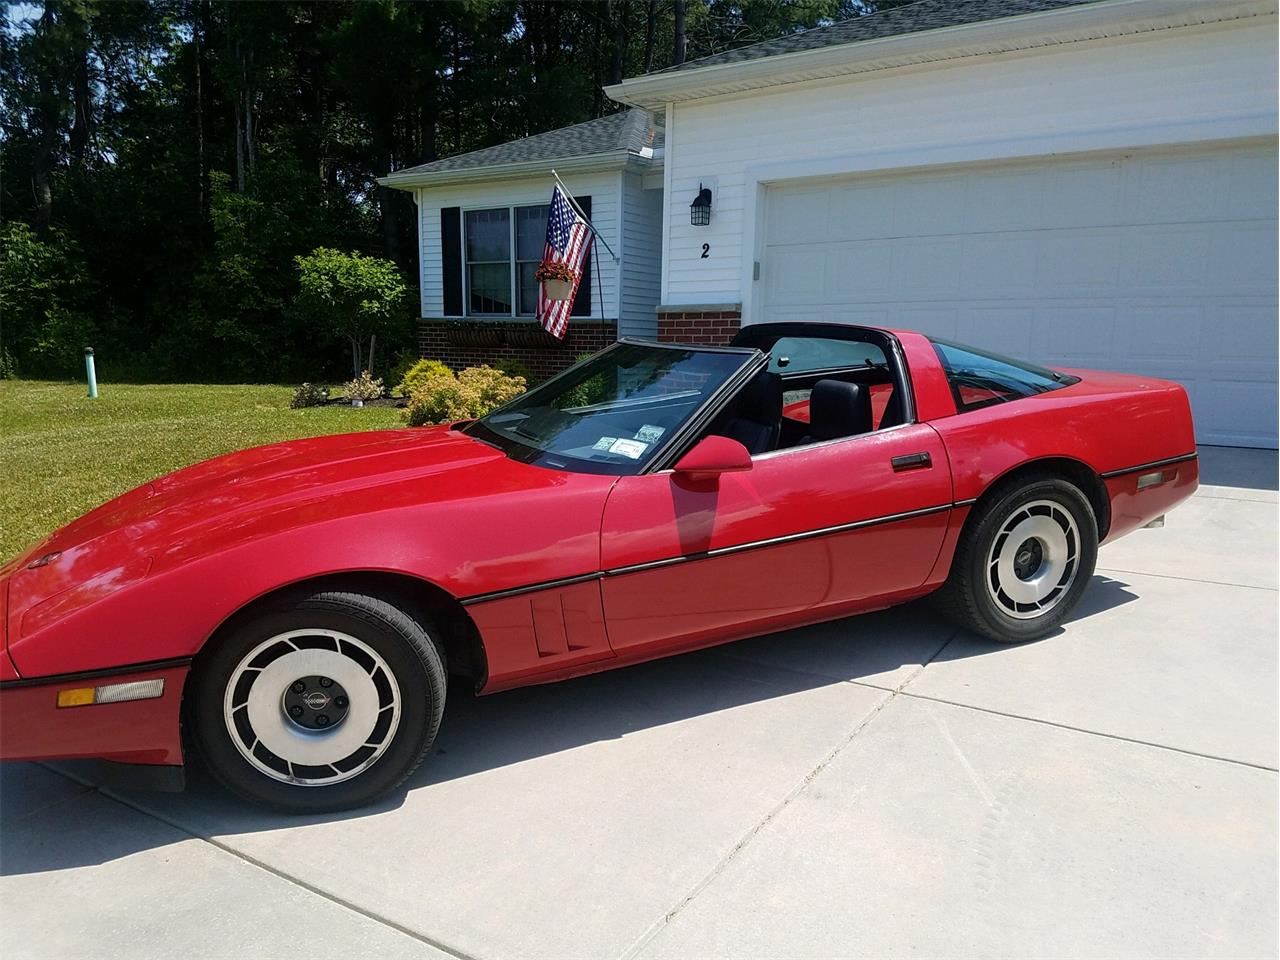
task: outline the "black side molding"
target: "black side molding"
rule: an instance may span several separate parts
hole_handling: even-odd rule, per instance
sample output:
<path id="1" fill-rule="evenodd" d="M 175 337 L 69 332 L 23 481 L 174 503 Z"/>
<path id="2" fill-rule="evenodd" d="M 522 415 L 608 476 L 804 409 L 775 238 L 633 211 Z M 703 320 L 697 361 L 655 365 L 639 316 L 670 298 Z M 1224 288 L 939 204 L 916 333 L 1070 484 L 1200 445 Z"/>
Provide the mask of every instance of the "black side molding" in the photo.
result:
<path id="1" fill-rule="evenodd" d="M 1198 459 L 1198 453 L 1194 452 L 1182 455 L 1102 473 L 1101 478 L 1107 479 L 1140 471 L 1149 470 L 1192 460 Z"/>

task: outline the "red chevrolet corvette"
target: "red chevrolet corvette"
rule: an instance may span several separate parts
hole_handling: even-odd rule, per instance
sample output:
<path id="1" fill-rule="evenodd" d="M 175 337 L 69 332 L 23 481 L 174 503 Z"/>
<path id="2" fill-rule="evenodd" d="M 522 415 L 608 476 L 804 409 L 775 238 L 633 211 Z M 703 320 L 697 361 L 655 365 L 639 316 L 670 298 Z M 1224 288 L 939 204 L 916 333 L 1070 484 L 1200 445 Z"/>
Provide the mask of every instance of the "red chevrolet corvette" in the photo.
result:
<path id="1" fill-rule="evenodd" d="M 313 812 L 361 805 L 401 784 L 425 757 L 442 719 L 448 672 L 467 676 L 480 694 L 556 680 L 933 595 L 963 626 L 997 641 L 1044 638 L 1068 616 L 1090 584 L 1098 545 L 1150 523 L 1195 491 L 1199 470 L 1187 395 L 1173 382 L 1081 370 L 1049 370 L 912 332 L 792 322 L 747 327 L 728 348 L 621 341 L 475 422 L 300 440 L 227 455 L 162 477 L 101 506 L 0 568 L 0 755 L 5 759 L 94 758 L 139 766 L 181 783 L 184 749 L 195 749 L 228 789 L 278 808 Z"/>

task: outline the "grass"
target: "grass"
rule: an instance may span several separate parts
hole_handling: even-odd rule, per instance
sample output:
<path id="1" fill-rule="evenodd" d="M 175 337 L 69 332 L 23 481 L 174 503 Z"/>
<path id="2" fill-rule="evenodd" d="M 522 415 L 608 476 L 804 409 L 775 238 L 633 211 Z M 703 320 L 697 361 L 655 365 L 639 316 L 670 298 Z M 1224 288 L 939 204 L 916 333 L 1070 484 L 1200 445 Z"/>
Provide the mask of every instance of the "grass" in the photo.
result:
<path id="1" fill-rule="evenodd" d="M 0 563 L 28 545 L 95 506 L 154 477 L 222 453 L 286 439 L 400 426 L 399 410 L 334 406 L 292 410 L 288 406 L 292 391 L 290 387 L 247 385 L 101 385 L 99 399 L 87 399 L 84 384 L 0 380 Z"/>

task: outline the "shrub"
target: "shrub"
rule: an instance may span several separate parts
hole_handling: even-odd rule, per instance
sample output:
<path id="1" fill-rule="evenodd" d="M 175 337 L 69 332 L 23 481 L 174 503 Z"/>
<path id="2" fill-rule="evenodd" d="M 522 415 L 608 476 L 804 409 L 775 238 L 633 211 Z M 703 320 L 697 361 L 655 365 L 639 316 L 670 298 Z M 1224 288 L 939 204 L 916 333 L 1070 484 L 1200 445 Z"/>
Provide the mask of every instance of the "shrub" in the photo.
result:
<path id="1" fill-rule="evenodd" d="M 369 401 L 382 397 L 385 392 L 384 384 L 381 378 L 374 379 L 368 370 L 364 370 L 357 378 L 346 383 L 343 388 L 344 397 L 349 400 Z"/>
<path id="2" fill-rule="evenodd" d="M 493 366 L 511 378 L 520 377 L 524 379 L 527 384 L 532 384 L 535 379 L 527 365 L 517 358 L 503 358 L 496 361 Z"/>
<path id="3" fill-rule="evenodd" d="M 400 396 L 410 397 L 414 391 L 432 377 L 443 373 L 452 376 L 453 371 L 441 361 L 428 359 L 420 359 L 405 372 L 399 382 L 396 391 Z"/>
<path id="4" fill-rule="evenodd" d="M 508 377 L 500 370 L 487 366 L 466 368 L 455 377 L 452 373 L 440 372 L 433 374 L 414 390 L 406 413 L 409 424 L 413 426 L 477 418 L 508 402 L 525 391 L 527 383 L 523 377 Z"/>
<path id="5" fill-rule="evenodd" d="M 599 372 L 564 393 L 564 407 L 569 408 L 590 406 L 604 401 L 615 393 L 616 381 L 616 369 Z M 583 353 L 575 357 L 575 364 L 590 358 L 595 354 Z"/>
<path id="6" fill-rule="evenodd" d="M 322 405 L 327 402 L 329 395 L 328 389 L 305 381 L 295 391 L 290 403 L 291 408 L 304 408 Z"/>
<path id="7" fill-rule="evenodd" d="M 299 270 L 298 308 L 312 315 L 350 342 L 353 360 L 353 370 L 360 371 L 363 358 L 371 369 L 377 334 L 391 331 L 403 316 L 408 292 L 395 264 L 388 260 L 319 246 L 310 255 L 294 257 Z M 362 354 L 365 339 L 369 341 L 369 354 Z"/>
<path id="8" fill-rule="evenodd" d="M 406 374 L 421 358 L 420 353 L 416 350 L 409 347 L 398 351 L 386 374 L 386 382 L 400 385 Z M 398 386 L 395 392 L 399 392 Z"/>

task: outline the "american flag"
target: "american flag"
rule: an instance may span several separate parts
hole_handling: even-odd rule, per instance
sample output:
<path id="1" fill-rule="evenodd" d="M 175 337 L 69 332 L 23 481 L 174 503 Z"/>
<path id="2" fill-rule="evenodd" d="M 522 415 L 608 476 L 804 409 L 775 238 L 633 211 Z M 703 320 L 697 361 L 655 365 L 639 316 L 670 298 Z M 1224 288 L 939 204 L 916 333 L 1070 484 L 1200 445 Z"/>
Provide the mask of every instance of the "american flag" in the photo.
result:
<path id="1" fill-rule="evenodd" d="M 539 283 L 537 316 L 542 326 L 551 334 L 559 339 L 563 339 L 567 330 L 571 309 L 582 275 L 583 264 L 591 237 L 590 228 L 558 186 L 554 188 L 548 215 L 546 239 L 543 257 L 544 261 L 563 261 L 577 274 L 569 300 L 551 300 L 546 297 L 544 285 Z"/>

